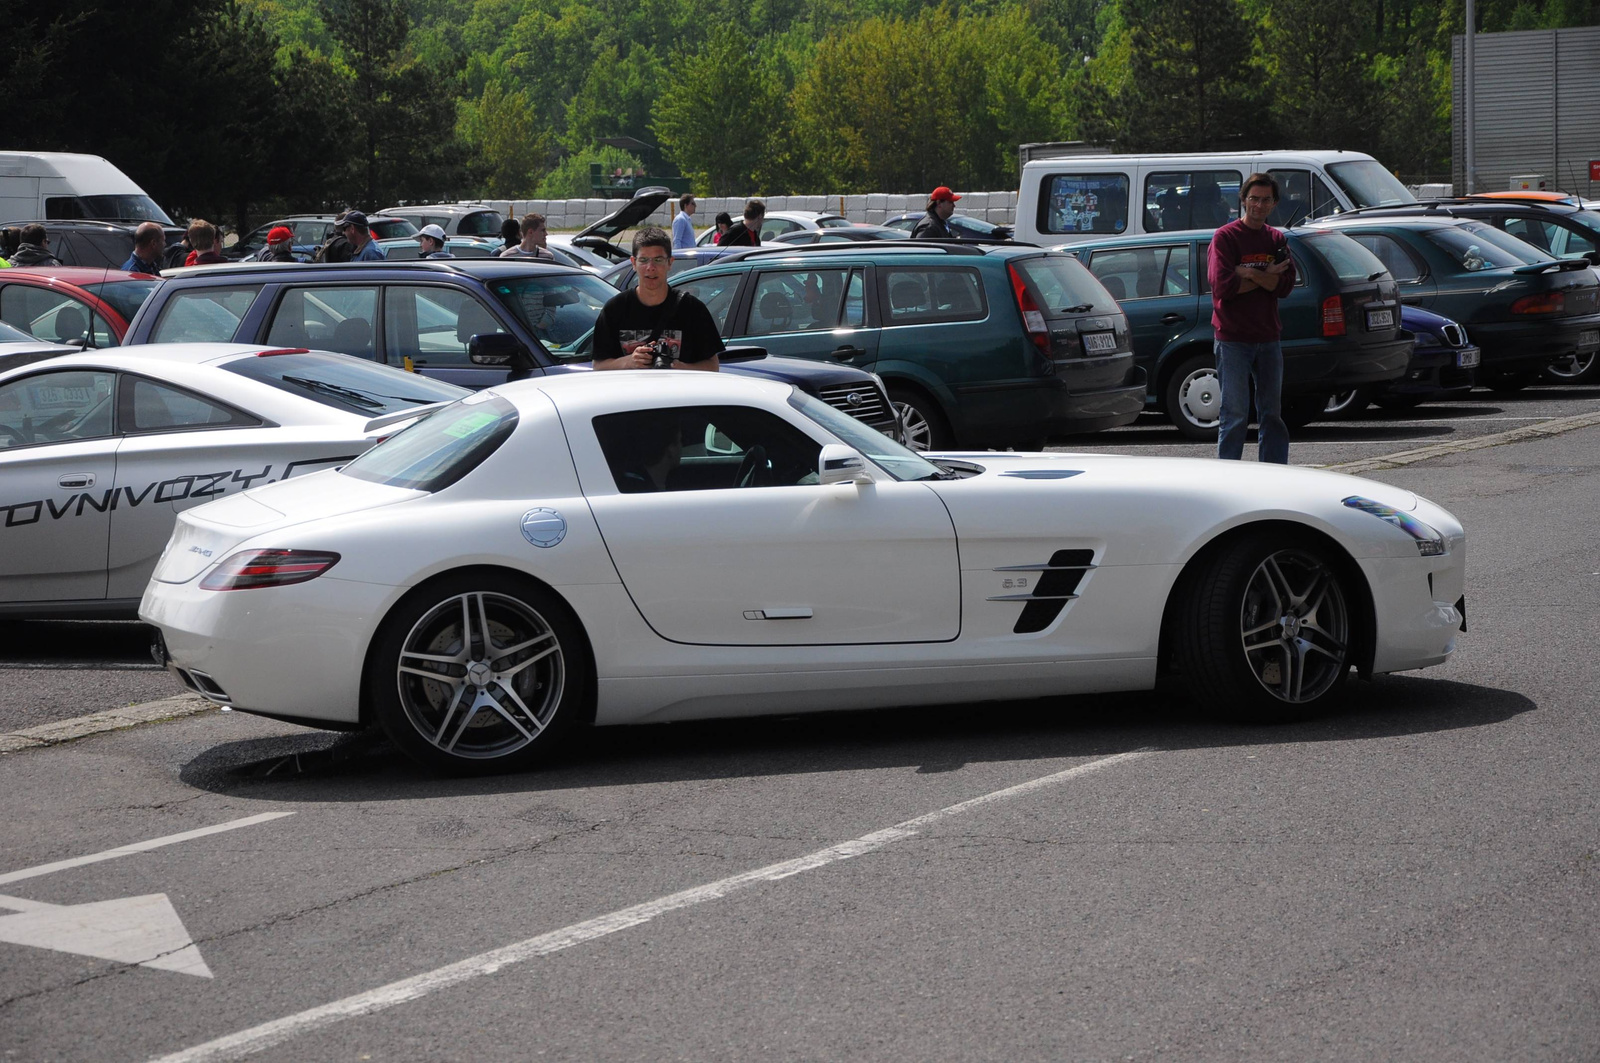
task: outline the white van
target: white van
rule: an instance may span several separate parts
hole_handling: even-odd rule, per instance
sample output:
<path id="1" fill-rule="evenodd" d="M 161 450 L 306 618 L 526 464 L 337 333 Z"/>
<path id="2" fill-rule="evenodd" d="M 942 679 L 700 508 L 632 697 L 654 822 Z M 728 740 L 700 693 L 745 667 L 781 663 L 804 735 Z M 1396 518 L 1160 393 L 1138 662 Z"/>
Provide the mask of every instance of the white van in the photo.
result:
<path id="1" fill-rule="evenodd" d="M 125 222 L 155 221 L 168 227 L 174 224 L 165 212 L 132 180 L 104 158 L 83 154 L 40 152 L 0 151 L 0 222 L 82 219 Z"/>
<path id="2" fill-rule="evenodd" d="M 1279 181 L 1280 202 L 1269 222 L 1282 228 L 1306 217 L 1318 217 L 1360 207 L 1416 202 L 1414 196 L 1385 168 L 1368 154 L 1343 151 L 1259 151 L 1249 152 L 1148 155 L 1080 155 L 1030 160 L 1024 165 L 1017 204 L 1015 240 L 1050 246 L 1101 236 L 1217 227 L 1239 217 L 1239 187 L 1249 173 L 1266 172 Z"/>

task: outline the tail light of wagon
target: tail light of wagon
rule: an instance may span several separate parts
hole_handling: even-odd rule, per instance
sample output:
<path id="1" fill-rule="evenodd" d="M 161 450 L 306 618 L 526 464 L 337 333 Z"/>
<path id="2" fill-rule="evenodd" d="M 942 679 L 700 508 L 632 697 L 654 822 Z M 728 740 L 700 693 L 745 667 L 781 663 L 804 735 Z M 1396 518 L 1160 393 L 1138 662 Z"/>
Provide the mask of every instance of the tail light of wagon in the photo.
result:
<path id="1" fill-rule="evenodd" d="M 1051 344 L 1050 334 L 1043 313 L 1014 265 L 1008 264 L 1007 268 L 1015 297 L 1025 328 L 1034 344 L 1043 352 L 1048 355 Z"/>
<path id="2" fill-rule="evenodd" d="M 1322 334 L 1326 337 L 1344 336 L 1346 332 L 1345 314 L 1341 296 L 1333 295 L 1325 299 L 1322 304 Z"/>

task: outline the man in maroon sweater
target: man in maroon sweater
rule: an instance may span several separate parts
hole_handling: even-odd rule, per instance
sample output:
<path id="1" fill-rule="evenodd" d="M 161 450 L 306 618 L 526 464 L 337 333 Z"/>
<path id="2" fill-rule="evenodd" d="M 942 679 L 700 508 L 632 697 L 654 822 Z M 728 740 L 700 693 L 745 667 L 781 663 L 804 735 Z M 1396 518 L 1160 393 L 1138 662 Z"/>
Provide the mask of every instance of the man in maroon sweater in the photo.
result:
<path id="1" fill-rule="evenodd" d="M 1208 270 L 1213 295 L 1215 350 L 1222 391 L 1222 405 L 1217 457 L 1240 460 L 1250 417 L 1252 380 L 1259 419 L 1259 461 L 1288 464 L 1288 431 L 1281 415 L 1283 361 L 1278 301 L 1292 291 L 1296 276 L 1283 232 L 1265 223 L 1278 201 L 1280 191 L 1274 177 L 1256 172 L 1246 179 L 1240 191 L 1242 216 L 1216 230 L 1209 249 Z"/>

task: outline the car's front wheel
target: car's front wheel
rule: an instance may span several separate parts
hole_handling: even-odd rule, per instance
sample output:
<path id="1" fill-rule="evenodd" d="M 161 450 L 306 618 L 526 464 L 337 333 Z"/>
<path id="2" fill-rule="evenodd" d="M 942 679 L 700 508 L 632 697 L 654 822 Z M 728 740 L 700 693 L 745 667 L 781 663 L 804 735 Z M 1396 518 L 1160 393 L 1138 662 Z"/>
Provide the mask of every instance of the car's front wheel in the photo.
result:
<path id="1" fill-rule="evenodd" d="M 1185 437 L 1210 442 L 1216 440 L 1222 409 L 1222 389 L 1220 377 L 1211 355 L 1202 354 L 1191 357 L 1178 366 L 1168 381 L 1164 396 L 1165 409 L 1169 419 Z"/>
<path id="2" fill-rule="evenodd" d="M 1220 716 L 1251 723 L 1285 722 L 1304 718 L 1322 709 L 1337 695 L 1352 663 L 1353 590 L 1329 549 L 1307 541 L 1288 541 L 1280 534 L 1258 533 L 1243 537 L 1212 556 L 1183 583 L 1174 659 L 1186 685 L 1201 704 Z"/>
<path id="3" fill-rule="evenodd" d="M 368 675 L 368 694 L 378 722 L 401 750 L 426 767 L 458 775 L 521 770 L 548 753 L 581 721 L 588 694 L 588 649 L 577 620 L 557 597 L 532 582 L 502 573 L 457 575 L 428 585 L 401 603 L 382 628 Z"/>
<path id="4" fill-rule="evenodd" d="M 1571 360 L 1559 362 L 1545 367 L 1542 374 L 1546 381 L 1569 385 L 1592 383 L 1600 374 L 1600 352 L 1592 351 L 1586 354 L 1574 356 Z"/>

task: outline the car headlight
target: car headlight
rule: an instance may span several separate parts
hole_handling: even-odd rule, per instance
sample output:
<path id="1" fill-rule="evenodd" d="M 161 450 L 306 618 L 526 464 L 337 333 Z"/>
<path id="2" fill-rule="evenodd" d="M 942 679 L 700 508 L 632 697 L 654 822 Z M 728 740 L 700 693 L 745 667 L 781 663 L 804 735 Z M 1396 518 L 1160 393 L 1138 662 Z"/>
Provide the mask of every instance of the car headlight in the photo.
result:
<path id="1" fill-rule="evenodd" d="M 1420 556 L 1438 556 L 1446 553 L 1446 546 L 1442 534 L 1428 524 L 1405 512 L 1361 496 L 1349 496 L 1342 501 L 1344 505 L 1370 514 L 1411 536 L 1416 541 Z"/>

